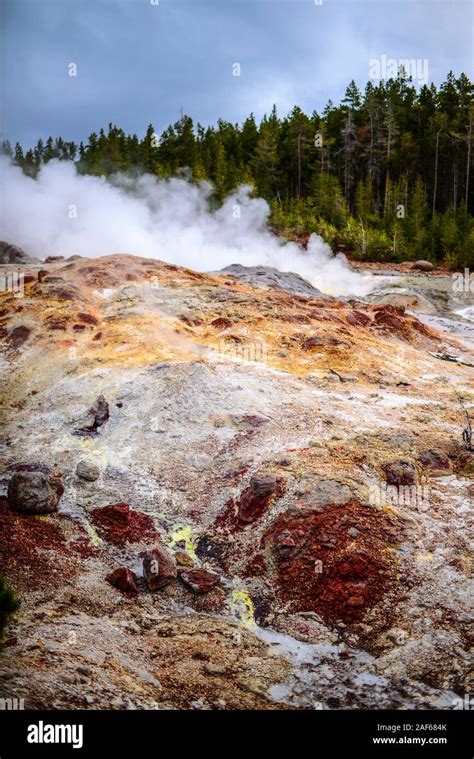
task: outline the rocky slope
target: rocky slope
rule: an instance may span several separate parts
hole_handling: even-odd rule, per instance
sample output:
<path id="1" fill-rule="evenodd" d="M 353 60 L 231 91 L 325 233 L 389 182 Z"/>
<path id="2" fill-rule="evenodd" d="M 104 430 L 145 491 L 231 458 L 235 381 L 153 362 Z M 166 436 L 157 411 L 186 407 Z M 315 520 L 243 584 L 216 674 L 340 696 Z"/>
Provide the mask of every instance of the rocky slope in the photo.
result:
<path id="1" fill-rule="evenodd" d="M 22 600 L 0 659 L 0 697 L 24 697 L 29 708 L 452 708 L 456 698 L 469 691 L 469 513 L 474 493 L 474 456 L 463 443 L 464 411 L 474 405 L 473 344 L 469 339 L 424 323 L 385 291 L 365 303 L 326 298 L 293 276 L 237 270 L 207 276 L 157 261 L 121 256 L 29 265 L 23 297 L 3 292 L 0 300 L 4 437 L 0 513 L 0 568 Z M 157 547 L 158 583 L 143 572 L 143 557 Z M 34 498 L 49 507 L 31 514 Z"/>

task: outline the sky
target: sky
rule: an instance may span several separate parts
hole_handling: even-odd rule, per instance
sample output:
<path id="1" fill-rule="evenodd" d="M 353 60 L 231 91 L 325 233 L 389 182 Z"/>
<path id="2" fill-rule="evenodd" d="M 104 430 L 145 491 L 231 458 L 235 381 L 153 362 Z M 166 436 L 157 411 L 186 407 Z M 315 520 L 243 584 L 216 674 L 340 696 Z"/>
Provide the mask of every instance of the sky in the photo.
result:
<path id="1" fill-rule="evenodd" d="M 218 118 L 241 123 L 252 111 L 258 119 L 275 104 L 281 117 L 297 104 L 308 113 L 322 110 L 329 99 L 339 103 L 351 78 L 362 88 L 374 74 L 373 61 L 417 59 L 420 85 L 427 70 L 429 82 L 441 83 L 450 69 L 458 76 L 462 71 L 472 78 L 473 50 L 473 4 L 464 0 L 0 0 L 0 137 L 29 147 L 49 135 L 79 142 L 111 122 L 141 137 L 151 122 L 158 134 L 184 112 L 203 125 L 216 123 Z"/>

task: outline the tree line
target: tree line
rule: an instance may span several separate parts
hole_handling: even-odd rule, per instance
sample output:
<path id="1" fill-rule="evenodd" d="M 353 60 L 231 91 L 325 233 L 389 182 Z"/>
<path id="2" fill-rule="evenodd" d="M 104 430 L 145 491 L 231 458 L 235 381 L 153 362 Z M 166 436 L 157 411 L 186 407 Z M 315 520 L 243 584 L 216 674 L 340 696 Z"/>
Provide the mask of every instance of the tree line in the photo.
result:
<path id="1" fill-rule="evenodd" d="M 192 181 L 210 180 L 214 188 L 214 203 L 221 203 L 227 194 L 241 184 L 251 184 L 254 194 L 266 198 L 271 206 L 271 222 L 277 231 L 295 239 L 312 232 L 320 233 L 333 246 L 366 261 L 395 261 L 422 258 L 453 267 L 474 266 L 474 183 L 471 176 L 474 115 L 474 86 L 466 75 L 449 73 L 438 89 L 434 84 L 417 89 L 402 68 L 395 79 L 366 84 L 363 94 L 352 80 L 339 106 L 329 101 L 322 112 L 306 115 L 297 105 L 287 116 L 280 118 L 275 107 L 258 124 L 251 113 L 241 125 L 219 119 L 216 126 L 204 127 L 185 114 L 158 136 L 151 123 L 142 139 L 113 125 L 90 135 L 86 144 L 56 139 L 39 140 L 34 148 L 24 151 L 18 142 L 14 148 L 6 141 L 2 148 L 27 174 L 35 177 L 41 165 L 53 159 L 76 161 L 78 172 L 109 177 L 114 172 L 140 173 L 145 171 L 163 179 L 182 174 Z"/>

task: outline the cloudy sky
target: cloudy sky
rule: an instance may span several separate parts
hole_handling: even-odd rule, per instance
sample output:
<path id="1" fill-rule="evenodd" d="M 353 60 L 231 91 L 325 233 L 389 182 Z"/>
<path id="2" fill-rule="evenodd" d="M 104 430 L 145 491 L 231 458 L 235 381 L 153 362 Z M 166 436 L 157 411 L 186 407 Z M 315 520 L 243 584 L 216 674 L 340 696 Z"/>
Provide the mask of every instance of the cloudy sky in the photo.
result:
<path id="1" fill-rule="evenodd" d="M 112 122 L 141 136 L 151 121 L 157 132 L 179 118 L 181 109 L 203 124 L 214 123 L 220 117 L 233 122 L 242 120 L 252 111 L 259 117 L 275 103 L 281 116 L 298 103 L 306 112 L 321 111 L 329 98 L 338 103 L 352 77 L 362 88 L 369 77 L 369 62 L 375 58 L 428 60 L 429 81 L 441 82 L 449 70 L 472 76 L 473 46 L 473 5 L 465 0 L 235 0 L 233 0 L 1 0 L 1 135 L 26 146 L 50 135 L 78 141 Z M 240 76 L 234 76 L 236 63 L 240 65 Z"/>

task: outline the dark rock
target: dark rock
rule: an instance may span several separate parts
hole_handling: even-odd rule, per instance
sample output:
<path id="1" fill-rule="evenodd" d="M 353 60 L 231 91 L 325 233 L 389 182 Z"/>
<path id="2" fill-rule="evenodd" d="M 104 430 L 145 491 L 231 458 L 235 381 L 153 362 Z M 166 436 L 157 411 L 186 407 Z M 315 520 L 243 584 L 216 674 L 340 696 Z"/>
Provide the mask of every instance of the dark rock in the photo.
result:
<path id="1" fill-rule="evenodd" d="M 221 330 L 222 330 L 230 328 L 233 324 L 233 322 L 229 319 L 225 317 L 218 317 L 211 322 L 211 326 L 212 326 Z"/>
<path id="2" fill-rule="evenodd" d="M 196 569 L 193 570 L 181 572 L 180 577 L 184 584 L 191 588 L 196 593 L 207 593 L 220 584 L 220 575 L 203 569 Z"/>
<path id="3" fill-rule="evenodd" d="M 437 474 L 442 476 L 450 473 L 451 469 L 451 465 L 448 456 L 442 451 L 438 449 L 431 449 L 421 452 L 419 460 L 424 470 L 428 470 L 431 475 L 436 476 Z"/>
<path id="4" fill-rule="evenodd" d="M 412 264 L 410 268 L 413 270 L 418 270 L 426 272 L 434 271 L 435 267 L 431 262 L 424 260 L 418 260 Z"/>
<path id="5" fill-rule="evenodd" d="M 45 263 L 53 263 L 63 261 L 65 260 L 65 257 L 61 255 L 55 255 L 53 256 L 49 256 L 45 258 Z"/>
<path id="6" fill-rule="evenodd" d="M 260 518 L 274 497 L 282 493 L 282 481 L 277 479 L 274 474 L 262 475 L 256 475 L 252 476 L 249 486 L 245 489 L 240 498 L 238 504 L 238 521 L 243 524 L 248 524 L 253 522 Z"/>
<path id="7" fill-rule="evenodd" d="M 414 485 L 416 482 L 416 469 L 411 461 L 404 459 L 400 459 L 389 463 L 384 466 L 384 470 L 387 484 L 396 486 L 405 485 Z"/>
<path id="8" fill-rule="evenodd" d="M 10 506 L 14 511 L 27 514 L 43 514 L 57 511 L 58 504 L 63 493 L 64 488 L 59 476 L 49 475 L 39 471 L 33 472 L 15 472 L 9 483 L 8 490 L 8 498 Z"/>
<path id="9" fill-rule="evenodd" d="M 4 241 L 0 241 L 0 264 L 35 264 L 39 263 L 39 259 L 30 256 L 19 247 Z"/>
<path id="10" fill-rule="evenodd" d="M 357 310 L 353 310 L 346 316 L 346 320 L 350 325 L 355 326 L 366 326 L 371 322 L 371 318 L 366 314 L 362 312 Z"/>
<path id="11" fill-rule="evenodd" d="M 143 564 L 144 576 L 149 590 L 153 591 L 164 587 L 177 578 L 177 572 L 176 561 L 173 555 L 163 546 L 157 546 L 145 554 Z"/>
<path id="12" fill-rule="evenodd" d="M 43 282 L 46 277 L 48 277 L 49 273 L 49 270 L 41 269 L 38 272 L 38 281 L 39 283 Z"/>
<path id="13" fill-rule="evenodd" d="M 121 567 L 106 576 L 106 581 L 123 592 L 126 593 L 138 593 L 137 578 L 134 572 L 125 567 Z"/>
<path id="14" fill-rule="evenodd" d="M 35 284 L 32 289 L 32 295 L 36 297 L 54 299 L 54 300 L 63 301 L 84 300 L 78 287 L 70 283 L 52 283 L 44 280 Z"/>
<path id="15" fill-rule="evenodd" d="M 103 395 L 100 395 L 95 401 L 89 411 L 85 421 L 85 424 L 76 430 L 76 433 L 89 436 L 97 434 L 97 429 L 109 420 L 109 406 Z"/>
<path id="16" fill-rule="evenodd" d="M 24 325 L 19 325 L 12 330 L 8 335 L 8 339 L 13 349 L 17 349 L 26 342 L 31 332 L 30 328 L 29 328 Z"/>

